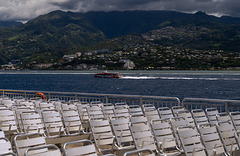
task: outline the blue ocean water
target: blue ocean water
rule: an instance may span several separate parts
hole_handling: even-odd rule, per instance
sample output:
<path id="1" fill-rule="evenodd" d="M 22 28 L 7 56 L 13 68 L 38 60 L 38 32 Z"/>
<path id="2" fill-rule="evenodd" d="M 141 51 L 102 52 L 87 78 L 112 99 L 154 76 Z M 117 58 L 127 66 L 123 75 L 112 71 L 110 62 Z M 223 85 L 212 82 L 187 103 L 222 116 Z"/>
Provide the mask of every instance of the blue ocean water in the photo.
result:
<path id="1" fill-rule="evenodd" d="M 120 71 L 124 76 L 120 79 L 108 79 L 94 78 L 93 74 L 98 71 L 87 71 L 83 72 L 77 71 L 11 71 L 9 72 L 0 72 L 0 89 L 30 90 L 39 91 L 77 92 L 90 93 L 115 94 L 147 95 L 156 96 L 162 96 L 177 97 L 181 99 L 186 97 L 191 98 L 200 98 L 223 99 L 236 99 L 240 100 L 240 71 Z"/>

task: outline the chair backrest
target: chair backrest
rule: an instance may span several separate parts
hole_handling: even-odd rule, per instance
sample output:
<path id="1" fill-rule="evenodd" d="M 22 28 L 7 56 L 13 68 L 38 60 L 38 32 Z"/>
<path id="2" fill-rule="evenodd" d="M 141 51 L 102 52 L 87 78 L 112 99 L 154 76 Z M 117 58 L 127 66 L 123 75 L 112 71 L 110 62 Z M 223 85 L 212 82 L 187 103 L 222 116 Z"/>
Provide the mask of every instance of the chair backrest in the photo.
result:
<path id="1" fill-rule="evenodd" d="M 186 119 L 185 120 L 188 122 L 188 125 L 195 126 L 196 126 L 194 122 L 194 120 L 191 113 L 187 110 L 181 110 L 176 113 L 178 117 L 182 117 Z"/>
<path id="2" fill-rule="evenodd" d="M 105 118 L 108 119 L 109 119 L 114 116 L 114 108 L 115 108 L 113 104 L 111 103 L 104 103 L 102 107 L 102 110 Z"/>
<path id="3" fill-rule="evenodd" d="M 209 155 L 228 155 L 225 152 L 224 147 L 222 143 L 219 135 L 217 131 L 216 125 L 212 125 L 208 123 L 209 124 L 202 124 L 198 126 L 199 132 L 201 136 L 202 140 L 208 154 Z"/>
<path id="4" fill-rule="evenodd" d="M 215 108 L 206 108 L 206 110 L 205 111 L 209 121 L 211 124 L 216 124 L 217 122 L 216 114 L 218 114 L 219 113 L 217 109 Z"/>
<path id="5" fill-rule="evenodd" d="M 177 113 L 178 111 L 182 111 L 187 110 L 184 106 L 174 106 L 171 108 L 173 113 L 175 117 L 177 117 Z"/>
<path id="6" fill-rule="evenodd" d="M 71 135 L 72 134 L 79 134 L 84 131 L 83 130 L 83 129 L 81 121 L 77 110 L 73 109 L 68 109 L 66 110 L 62 110 L 62 111 L 61 115 L 62 113 L 63 123 L 64 123 L 67 134 Z"/>
<path id="7" fill-rule="evenodd" d="M 44 133 L 44 128 L 42 120 L 39 113 L 35 111 L 25 111 L 27 112 L 23 112 L 19 115 L 21 116 L 21 121 L 23 128 L 23 132 L 26 133 Z"/>
<path id="8" fill-rule="evenodd" d="M 98 155 L 95 148 L 94 144 L 89 140 L 79 140 L 81 141 L 68 142 L 64 144 L 63 149 L 63 155 L 66 156 L 84 155 L 98 156 Z"/>
<path id="9" fill-rule="evenodd" d="M 205 113 L 202 109 L 194 109 L 190 112 L 192 112 L 192 115 L 194 119 L 196 125 L 204 124 L 208 124 L 209 122 L 207 117 Z"/>
<path id="10" fill-rule="evenodd" d="M 5 105 L 7 108 L 11 108 L 13 104 L 14 106 L 15 102 L 13 100 L 9 99 L 2 99 L 1 103 Z"/>
<path id="11" fill-rule="evenodd" d="M 26 150 L 30 147 L 34 147 L 44 145 L 46 145 L 45 137 L 40 133 L 33 133 L 29 134 L 20 134 L 15 136 L 14 138 L 14 142 L 18 156 L 23 156 Z M 43 149 L 42 149 L 34 151 L 34 153 L 38 153 L 45 152 L 48 150 L 45 148 Z M 32 152 L 31 154 L 33 154 Z"/>
<path id="12" fill-rule="evenodd" d="M 142 149 L 147 148 L 153 151 L 157 151 L 157 149 L 155 143 L 154 137 L 150 129 L 149 125 L 145 122 L 141 123 L 135 123 L 137 124 L 130 123 L 129 125 L 132 135 L 136 149 Z"/>
<path id="13" fill-rule="evenodd" d="M 130 114 L 128 109 L 128 105 L 115 105 L 114 113 L 114 117 L 130 117 Z"/>
<path id="14" fill-rule="evenodd" d="M 127 156 L 134 155 L 134 156 L 137 155 L 143 155 L 144 152 L 144 156 L 155 156 L 155 155 L 152 150 L 148 149 L 139 149 L 137 150 L 136 150 L 125 152 L 123 156 Z M 150 154 L 145 154 L 148 153 Z"/>
<path id="15" fill-rule="evenodd" d="M 199 155 L 203 156 L 207 156 L 205 149 L 201 141 L 200 136 L 196 128 L 197 127 L 189 126 L 185 126 L 183 127 L 178 127 L 177 130 L 178 137 L 180 138 L 181 144 L 183 149 L 186 156 Z"/>
<path id="16" fill-rule="evenodd" d="M 61 152 L 57 146 L 52 144 L 48 144 L 50 145 L 44 145 L 32 147 L 27 148 L 25 152 L 25 155 L 23 156 L 62 156 Z M 38 152 L 42 150 L 45 152 Z"/>
<path id="17" fill-rule="evenodd" d="M 62 121 L 61 115 L 60 114 L 57 110 L 53 109 L 51 111 L 51 109 L 49 110 L 43 110 L 42 113 L 42 117 L 46 131 L 46 135 L 49 137 L 57 137 L 63 134 L 65 134 L 64 127 Z"/>
<path id="18" fill-rule="evenodd" d="M 219 133 L 222 141 L 225 148 L 225 149 L 229 155 L 232 155 L 232 152 L 239 150 L 239 142 L 238 144 L 239 136 L 238 138 L 234 127 L 232 123 L 233 122 L 227 121 L 223 121 L 225 122 L 218 122 L 217 127 Z"/>
<path id="19" fill-rule="evenodd" d="M 15 133 L 14 132 L 18 133 L 18 129 L 17 124 L 14 113 L 12 110 L 6 109 L 0 109 L 0 126 L 3 132 L 4 131 L 6 133 L 13 133 L 11 132 Z"/>
<path id="20" fill-rule="evenodd" d="M 171 127 L 170 120 L 171 119 L 161 119 L 157 120 L 152 120 L 151 123 L 152 131 L 154 135 L 156 141 L 158 145 L 159 150 L 160 148 L 160 153 L 163 155 L 173 153 L 171 154 L 176 154 L 176 155 L 181 153 L 177 145 L 176 138 L 175 138 Z"/>
<path id="21" fill-rule="evenodd" d="M 216 114 L 217 121 L 220 122 L 224 121 L 228 121 L 232 122 L 230 115 L 226 112 L 222 112 L 224 113 L 220 113 Z"/>
<path id="22" fill-rule="evenodd" d="M 91 120 L 96 119 L 105 118 L 103 113 L 102 108 L 97 105 L 92 106 L 91 104 L 88 108 L 87 106 L 87 110 L 89 119 L 93 119 Z"/>
<path id="23" fill-rule="evenodd" d="M 152 108 L 145 108 L 144 113 L 150 123 L 151 120 L 155 120 L 160 119 L 160 117 L 158 113 L 158 110 L 154 107 Z"/>
<path id="24" fill-rule="evenodd" d="M 143 115 L 142 108 L 138 105 L 130 105 L 129 107 L 129 111 L 130 115 Z"/>
<path id="25" fill-rule="evenodd" d="M 7 154 L 11 155 L 9 154 L 14 155 L 15 155 L 15 152 L 14 154 L 12 148 L 11 143 L 8 139 L 4 137 L 0 137 L 0 155 L 9 155 Z"/>
<path id="26" fill-rule="evenodd" d="M 173 118 L 174 116 L 171 109 L 168 107 L 159 107 L 158 110 L 159 115 L 161 119 Z"/>
<path id="27" fill-rule="evenodd" d="M 133 139 L 131 135 L 131 133 L 129 127 L 129 118 L 119 117 L 121 118 L 111 118 L 110 122 L 111 122 L 112 127 L 117 143 L 120 148 L 123 147 L 133 147 Z"/>
<path id="28" fill-rule="evenodd" d="M 105 119 L 101 120 L 91 120 L 91 118 L 89 122 L 92 133 L 93 138 L 98 151 L 101 152 L 109 151 L 113 150 L 114 138 L 114 134 L 113 136 L 112 130 L 110 125 L 109 120 Z"/>

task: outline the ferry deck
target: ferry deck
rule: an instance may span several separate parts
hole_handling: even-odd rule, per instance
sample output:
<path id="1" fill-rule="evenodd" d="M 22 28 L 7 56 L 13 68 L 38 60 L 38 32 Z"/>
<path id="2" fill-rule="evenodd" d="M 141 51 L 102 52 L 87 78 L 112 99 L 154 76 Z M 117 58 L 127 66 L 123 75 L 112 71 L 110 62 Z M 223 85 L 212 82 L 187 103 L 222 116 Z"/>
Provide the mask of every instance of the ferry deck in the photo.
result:
<path id="1" fill-rule="evenodd" d="M 121 156 L 138 155 L 187 156 L 205 156 L 240 155 L 240 100 L 211 99 L 195 98 L 186 98 L 181 100 L 176 97 L 148 96 L 134 95 L 100 94 L 60 92 L 53 92 L 41 91 L 42 94 L 36 95 L 40 91 L 6 90 L 0 90 L 0 155 L 39 156 L 49 156 L 102 155 L 114 155 Z"/>

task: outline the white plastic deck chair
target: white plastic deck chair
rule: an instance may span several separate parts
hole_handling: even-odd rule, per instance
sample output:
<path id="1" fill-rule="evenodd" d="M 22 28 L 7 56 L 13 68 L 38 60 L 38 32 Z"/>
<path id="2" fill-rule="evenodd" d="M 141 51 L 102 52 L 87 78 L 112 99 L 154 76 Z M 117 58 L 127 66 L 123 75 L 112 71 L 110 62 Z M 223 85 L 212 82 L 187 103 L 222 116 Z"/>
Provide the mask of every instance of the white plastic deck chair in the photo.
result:
<path id="1" fill-rule="evenodd" d="M 89 119 L 93 119 L 91 120 L 96 119 L 100 119 L 105 118 L 104 114 L 103 113 L 102 108 L 97 105 L 89 105 L 91 106 L 87 107 L 87 110 Z"/>
<path id="2" fill-rule="evenodd" d="M 230 115 L 226 112 L 222 112 L 224 113 L 220 113 L 216 114 L 217 121 L 220 122 L 224 121 L 228 121 L 232 122 Z"/>
<path id="3" fill-rule="evenodd" d="M 73 104 L 69 103 L 71 104 L 67 103 L 62 103 L 61 106 L 61 110 L 65 110 L 72 109 L 70 110 L 74 109 L 77 110 L 77 106 Z"/>
<path id="4" fill-rule="evenodd" d="M 196 127 L 190 126 L 186 126 L 184 127 L 178 127 L 177 130 L 178 137 L 180 138 L 181 144 L 183 149 L 186 156 L 207 156 L 205 149 L 201 141 L 200 136 L 198 132 Z"/>
<path id="5" fill-rule="evenodd" d="M 145 108 L 144 113 L 149 122 L 152 120 L 156 120 L 161 118 L 160 117 L 158 111 L 155 107 L 151 108 Z"/>
<path id="6" fill-rule="evenodd" d="M 128 105 L 116 105 L 115 103 L 114 116 L 115 117 L 130 117 L 130 114 L 128 109 Z"/>
<path id="7" fill-rule="evenodd" d="M 19 133 L 18 129 L 17 124 L 14 113 L 12 110 L 6 109 L 0 109 L 0 127 L 2 130 L 3 131 L 8 135 L 15 134 Z"/>
<path id="8" fill-rule="evenodd" d="M 41 117 L 39 113 L 35 111 L 25 111 L 27 112 L 22 112 L 20 115 L 21 119 L 21 123 L 23 128 L 23 132 L 26 133 L 43 133 L 44 135 L 44 128 L 43 123 Z"/>
<path id="9" fill-rule="evenodd" d="M 209 122 L 207 117 L 205 113 L 202 109 L 193 109 L 191 112 L 194 119 L 195 123 L 197 126 L 203 124 L 208 124 Z"/>
<path id="10" fill-rule="evenodd" d="M 219 135 L 217 131 L 216 125 L 212 125 L 208 123 L 206 124 L 202 124 L 198 125 L 199 132 L 204 145 L 208 155 L 213 156 L 223 155 L 227 155 L 227 154 L 224 149 L 224 147 L 222 143 Z"/>
<path id="11" fill-rule="evenodd" d="M 187 110 L 180 110 L 176 113 L 178 117 L 182 117 L 186 119 L 185 120 L 189 123 L 187 124 L 195 127 L 196 127 L 195 122 L 194 124 L 194 120 L 191 113 Z"/>
<path id="12" fill-rule="evenodd" d="M 42 113 L 42 117 L 44 124 L 46 132 L 46 136 L 49 137 L 59 137 L 63 135 L 67 135 L 65 133 L 63 124 L 62 119 L 60 114 L 57 110 L 53 109 L 51 111 L 51 109 L 49 110 L 43 110 Z"/>
<path id="13" fill-rule="evenodd" d="M 139 124 L 147 123 L 150 127 L 150 124 L 147 118 L 148 117 L 146 117 L 143 115 L 135 115 L 130 117 L 130 121 L 132 124 L 136 124 L 141 123 Z"/>
<path id="14" fill-rule="evenodd" d="M 32 147 L 27 148 L 24 154 L 24 156 L 62 156 L 61 152 L 57 146 L 52 144 L 48 145 L 44 145 Z M 43 150 L 47 150 L 46 152 L 42 152 L 38 153 L 40 152 L 37 152 Z"/>
<path id="15" fill-rule="evenodd" d="M 15 103 L 14 101 L 8 98 L 6 99 L 7 98 L 3 99 L 2 99 L 1 103 L 6 106 L 6 107 L 11 109 L 12 105 L 16 104 Z"/>
<path id="16" fill-rule="evenodd" d="M 40 133 L 31 133 L 29 134 L 20 134 L 15 136 L 14 139 L 14 143 L 16 150 L 18 156 L 24 156 L 26 150 L 30 147 L 34 147 L 39 146 L 46 145 L 45 137 Z M 47 152 L 47 148 L 43 148 L 45 149 L 35 150 L 33 151 L 35 152 L 30 154 L 39 153 Z"/>
<path id="17" fill-rule="evenodd" d="M 104 103 L 102 107 L 102 110 L 105 118 L 108 119 L 109 119 L 114 116 L 114 110 L 115 108 L 113 104 L 111 103 Z"/>
<path id="18" fill-rule="evenodd" d="M 159 107 L 158 110 L 159 115 L 161 119 L 164 119 L 173 118 L 174 116 L 171 109 L 168 107 Z"/>
<path id="19" fill-rule="evenodd" d="M 98 101 L 93 101 L 89 103 L 91 104 L 89 105 L 96 106 L 102 107 L 103 103 L 104 102 Z"/>
<path id="20" fill-rule="evenodd" d="M 155 142 L 154 137 L 147 122 L 139 123 L 134 124 L 130 122 L 129 125 L 132 135 L 136 149 L 144 149 L 146 148 L 157 152 L 157 148 Z"/>
<path id="21" fill-rule="evenodd" d="M 130 115 L 143 115 L 142 108 L 138 105 L 130 105 L 129 107 L 129 111 Z"/>
<path id="22" fill-rule="evenodd" d="M 240 134 L 240 112 L 230 112 L 230 115 L 235 128 L 238 134 L 239 132 Z"/>
<path id="23" fill-rule="evenodd" d="M 112 126 L 113 132 L 115 136 L 116 142 L 118 149 L 130 149 L 135 148 L 134 143 L 133 145 L 133 140 L 129 127 L 129 118 L 119 117 L 121 118 L 114 118 L 114 117 L 110 119 L 110 122 Z"/>
<path id="24" fill-rule="evenodd" d="M 239 151 L 239 138 L 236 133 L 235 129 L 232 123 L 233 122 L 227 121 L 223 121 L 225 122 L 218 122 L 217 124 L 217 128 L 221 138 L 223 144 L 227 153 L 232 156 L 235 152 Z"/>
<path id="25" fill-rule="evenodd" d="M 112 153 L 116 150 L 115 143 L 115 138 L 112 131 L 109 121 L 110 120 L 105 119 L 101 120 L 92 120 L 90 119 L 89 121 L 91 130 L 95 145 L 99 153 L 105 154 L 106 153 Z"/>
<path id="26" fill-rule="evenodd" d="M 151 122 L 151 126 L 153 134 L 158 146 L 158 149 L 161 155 L 162 155 L 169 156 L 167 155 L 174 156 L 182 154 L 177 144 L 177 142 L 176 138 L 175 138 L 171 127 L 170 120 L 171 119 L 160 119 L 156 120 L 152 120 Z"/>
<path id="27" fill-rule="evenodd" d="M 87 107 L 89 107 L 89 104 L 87 103 L 81 104 L 83 103 L 79 104 L 78 103 L 77 108 L 78 112 L 81 120 L 82 126 L 85 130 L 85 131 L 89 130 L 89 119 L 87 111 Z"/>
<path id="28" fill-rule="evenodd" d="M 205 111 L 209 121 L 211 124 L 216 124 L 217 122 L 216 114 L 220 113 L 219 112 L 216 108 L 206 108 L 206 110 Z"/>
<path id="29" fill-rule="evenodd" d="M 74 109 L 69 109 L 67 110 L 62 110 L 62 111 L 61 115 L 62 113 L 63 122 L 65 126 L 66 131 L 68 135 L 78 135 L 84 133 L 84 131 L 82 125 L 81 120 L 79 116 L 78 111 Z"/>
<path id="30" fill-rule="evenodd" d="M 125 152 L 123 156 L 129 156 L 133 155 L 134 156 L 138 155 L 151 156 L 155 156 L 155 155 L 152 150 L 148 149 L 139 149 L 137 150 L 136 150 Z M 148 153 L 150 154 L 145 154 Z"/>
<path id="31" fill-rule="evenodd" d="M 13 152 L 11 143 L 8 139 L 4 137 L 0 137 L 0 154 L 1 156 L 4 155 L 15 155 L 13 156 L 17 155 Z"/>

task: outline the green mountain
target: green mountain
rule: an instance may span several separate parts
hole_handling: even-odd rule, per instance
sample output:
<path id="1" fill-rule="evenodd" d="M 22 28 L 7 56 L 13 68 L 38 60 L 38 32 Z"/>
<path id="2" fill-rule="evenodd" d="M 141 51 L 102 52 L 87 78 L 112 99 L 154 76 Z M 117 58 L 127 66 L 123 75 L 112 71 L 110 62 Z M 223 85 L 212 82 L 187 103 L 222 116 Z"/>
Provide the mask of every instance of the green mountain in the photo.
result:
<path id="1" fill-rule="evenodd" d="M 31 20 L 24 24 L 10 27 L 0 27 L 0 64 L 6 63 L 14 59 L 19 59 L 25 63 L 36 61 L 39 63 L 57 62 L 65 54 L 69 54 L 90 49 L 94 46 L 97 48 L 113 48 L 118 46 L 108 45 L 109 41 L 104 39 L 113 39 L 119 36 L 126 36 L 126 40 L 131 34 L 141 35 L 140 40 L 144 42 L 149 41 L 156 45 L 167 46 L 173 46 L 197 49 L 219 49 L 237 51 L 240 47 L 240 18 L 236 18 L 224 16 L 220 18 L 208 15 L 203 12 L 198 12 L 194 14 L 189 14 L 170 11 L 132 11 L 94 12 L 78 13 L 58 11 L 54 11 Z"/>

